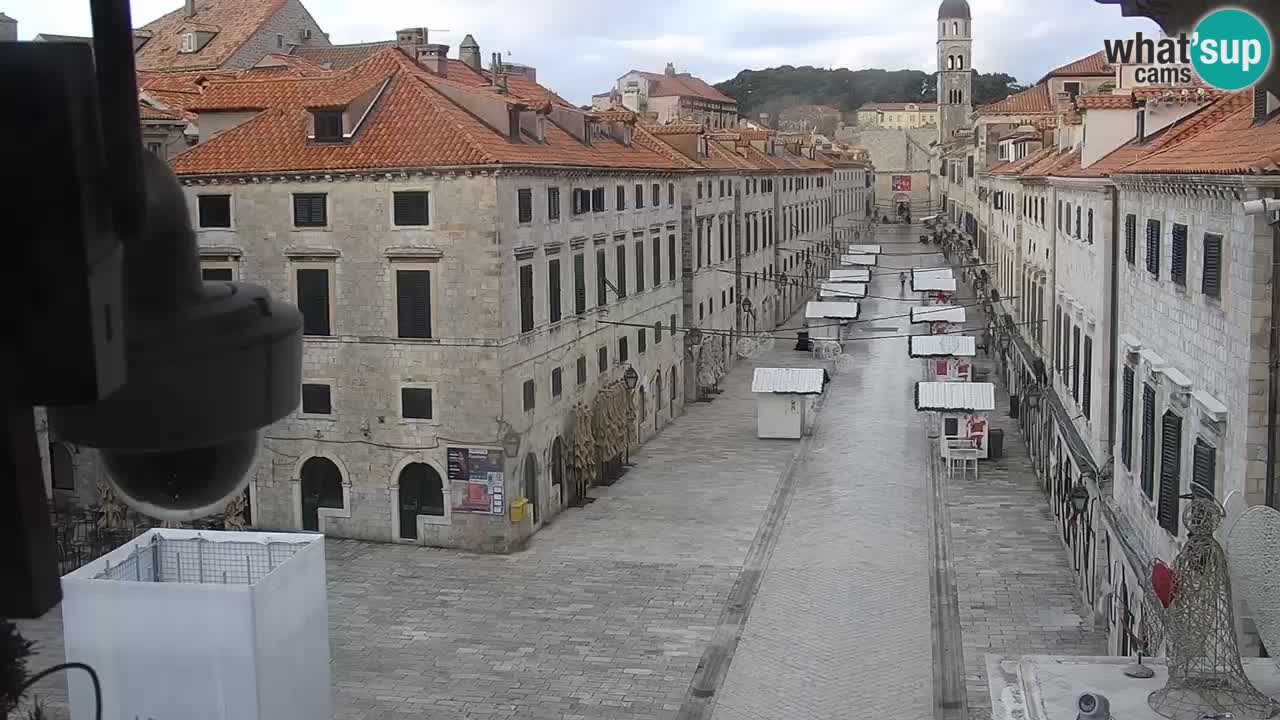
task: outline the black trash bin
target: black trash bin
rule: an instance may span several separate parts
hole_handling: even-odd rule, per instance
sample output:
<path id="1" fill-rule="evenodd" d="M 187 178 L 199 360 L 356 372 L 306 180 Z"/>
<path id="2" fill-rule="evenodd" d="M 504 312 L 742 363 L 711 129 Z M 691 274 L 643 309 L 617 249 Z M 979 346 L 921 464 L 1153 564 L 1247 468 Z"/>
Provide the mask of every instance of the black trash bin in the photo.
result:
<path id="1" fill-rule="evenodd" d="M 989 459 L 997 459 L 1002 458 L 1003 454 L 1004 436 L 1004 429 L 990 429 L 988 439 L 988 455 Z"/>
<path id="2" fill-rule="evenodd" d="M 797 333 L 797 342 L 794 349 L 797 351 L 802 351 L 806 352 L 811 351 L 811 342 L 809 338 L 809 333 L 805 331 L 801 331 Z"/>

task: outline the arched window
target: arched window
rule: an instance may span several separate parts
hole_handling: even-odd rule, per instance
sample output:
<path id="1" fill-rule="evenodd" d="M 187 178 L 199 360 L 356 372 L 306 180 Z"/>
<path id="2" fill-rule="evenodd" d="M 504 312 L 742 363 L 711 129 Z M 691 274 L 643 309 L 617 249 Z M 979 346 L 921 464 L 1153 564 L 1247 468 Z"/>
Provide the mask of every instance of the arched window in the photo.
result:
<path id="1" fill-rule="evenodd" d="M 964 59 L 963 55 L 956 55 L 956 69 L 964 69 Z"/>
<path id="2" fill-rule="evenodd" d="M 963 90 L 956 90 L 956 104 L 963 104 Z"/>
<path id="3" fill-rule="evenodd" d="M 312 457 L 305 462 L 301 468 L 300 473 L 302 516 L 302 529 L 308 531 L 318 531 L 318 508 L 344 508 L 344 502 L 341 471 L 332 460 L 322 457 Z"/>
<path id="4" fill-rule="evenodd" d="M 953 22 L 952 31 L 952 35 L 959 35 L 959 22 Z"/>
<path id="5" fill-rule="evenodd" d="M 952 55 L 947 55 L 947 69 L 949 70 L 954 69 L 955 57 Z"/>
<path id="6" fill-rule="evenodd" d="M 441 517 L 445 515 L 444 497 L 442 480 L 438 472 L 430 465 L 423 463 L 410 463 L 401 471 L 398 479 L 400 515 L 400 537 L 404 539 L 418 539 L 417 530 L 417 518 L 420 514 Z"/>

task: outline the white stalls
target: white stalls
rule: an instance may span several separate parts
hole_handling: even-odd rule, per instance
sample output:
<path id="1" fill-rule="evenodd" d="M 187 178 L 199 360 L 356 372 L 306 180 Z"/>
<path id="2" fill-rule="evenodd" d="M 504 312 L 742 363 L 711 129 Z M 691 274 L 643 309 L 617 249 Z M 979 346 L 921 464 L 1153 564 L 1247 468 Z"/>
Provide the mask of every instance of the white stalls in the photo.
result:
<path id="1" fill-rule="evenodd" d="M 201 531 L 153 528 L 122 547 L 62 577 L 62 619 L 66 660 L 88 663 L 100 674 L 103 718 L 181 718 L 188 720 L 314 720 L 333 717 L 325 559 L 322 534 Z M 86 673 L 66 673 L 73 720 L 94 718 L 94 693 Z"/>
<path id="2" fill-rule="evenodd" d="M 837 282 L 859 282 L 866 283 L 870 281 L 870 270 L 866 268 L 834 268 L 829 271 L 829 280 Z"/>
<path id="3" fill-rule="evenodd" d="M 810 339 L 814 341 L 824 340 L 841 341 L 841 329 L 847 323 L 858 318 L 860 311 L 860 305 L 856 302 L 846 301 L 824 302 L 811 302 L 806 303 L 805 314 L 805 320 Z"/>
<path id="4" fill-rule="evenodd" d="M 930 323 L 932 334 L 941 334 L 949 331 L 950 326 L 964 323 L 966 319 L 966 311 L 963 306 L 938 305 L 934 306 L 920 306 L 911 308 L 910 315 L 911 323 Z"/>
<path id="5" fill-rule="evenodd" d="M 877 265 L 877 256 L 868 254 L 842 254 L 840 260 L 841 264 L 864 267 L 868 267 Z"/>
<path id="6" fill-rule="evenodd" d="M 820 300 L 852 300 L 865 297 L 867 285 L 865 283 L 837 281 L 822 281 L 819 286 Z"/>
<path id="7" fill-rule="evenodd" d="M 756 368 L 753 375 L 752 392 L 757 396 L 757 412 L 758 438 L 771 438 L 799 439 L 809 427 L 813 403 L 824 389 L 826 371 L 819 368 Z"/>
<path id="8" fill-rule="evenodd" d="M 881 245 L 877 244 L 852 244 L 848 246 L 848 253 L 857 254 L 879 255 L 882 251 Z"/>
<path id="9" fill-rule="evenodd" d="M 937 381 L 971 381 L 973 377 L 973 358 L 976 354 L 976 339 L 972 336 L 952 334 L 943 335 L 918 335 L 909 337 L 909 357 L 928 359 Z"/>
<path id="10" fill-rule="evenodd" d="M 995 409 L 995 392 L 993 383 L 955 382 L 917 382 L 915 392 L 915 406 L 917 411 L 939 413 L 942 421 L 942 430 L 939 440 L 939 454 L 949 460 L 954 450 L 977 459 L 986 459 L 988 455 L 990 425 L 989 414 Z"/>

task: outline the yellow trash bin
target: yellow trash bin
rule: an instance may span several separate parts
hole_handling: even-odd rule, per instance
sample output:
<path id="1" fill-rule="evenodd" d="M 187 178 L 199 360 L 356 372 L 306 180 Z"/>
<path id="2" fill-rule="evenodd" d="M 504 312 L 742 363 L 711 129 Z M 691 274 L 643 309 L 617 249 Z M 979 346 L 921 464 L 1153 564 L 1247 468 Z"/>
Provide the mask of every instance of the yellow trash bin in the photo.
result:
<path id="1" fill-rule="evenodd" d="M 511 523 L 517 523 L 522 522 L 527 511 L 528 500 L 524 498 L 519 498 L 512 503 L 510 509 Z"/>

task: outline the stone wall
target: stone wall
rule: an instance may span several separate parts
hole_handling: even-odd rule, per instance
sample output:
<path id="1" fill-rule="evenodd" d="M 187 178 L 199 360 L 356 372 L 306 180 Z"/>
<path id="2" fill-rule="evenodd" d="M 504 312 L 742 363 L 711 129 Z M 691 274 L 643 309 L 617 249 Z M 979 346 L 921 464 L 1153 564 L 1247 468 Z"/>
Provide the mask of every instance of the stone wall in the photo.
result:
<path id="1" fill-rule="evenodd" d="M 277 52 L 289 54 L 291 45 L 309 47 L 327 47 L 331 45 L 327 36 L 300 0 L 286 0 L 283 6 L 222 65 L 227 68 L 248 68 L 256 64 L 267 54 Z M 303 39 L 302 30 L 311 30 L 311 39 Z M 283 35 L 282 43 L 276 36 Z"/>

